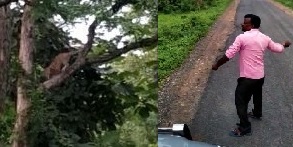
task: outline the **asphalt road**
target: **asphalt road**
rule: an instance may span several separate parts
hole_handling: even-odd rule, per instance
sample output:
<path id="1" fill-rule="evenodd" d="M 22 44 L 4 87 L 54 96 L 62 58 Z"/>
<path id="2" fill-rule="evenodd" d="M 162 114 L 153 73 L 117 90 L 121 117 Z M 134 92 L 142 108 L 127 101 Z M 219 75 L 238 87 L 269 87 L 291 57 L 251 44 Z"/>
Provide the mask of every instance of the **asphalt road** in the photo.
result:
<path id="1" fill-rule="evenodd" d="M 236 127 L 235 123 L 239 122 L 234 101 L 234 94 L 239 74 L 237 61 L 238 55 L 216 71 L 212 71 L 209 78 L 208 84 L 199 104 L 199 108 L 192 121 L 190 126 L 194 139 L 210 143 L 234 147 L 293 147 L 293 45 L 282 54 L 273 53 L 268 50 L 265 55 L 265 72 L 266 76 L 263 91 L 263 117 L 261 121 L 250 119 L 252 124 L 252 136 L 248 136 L 237 138 L 228 136 L 229 131 Z M 279 42 L 288 39 L 293 42 L 293 17 L 289 16 L 265 0 L 241 0 L 238 6 L 235 24 L 238 28 L 229 38 L 227 42 L 226 48 L 232 43 L 237 35 L 241 33 L 240 25 L 243 21 L 244 14 L 251 13 L 261 16 L 262 21 L 260 30 L 271 37 L 274 41 Z M 252 107 L 252 100 L 249 105 L 250 111 Z"/>

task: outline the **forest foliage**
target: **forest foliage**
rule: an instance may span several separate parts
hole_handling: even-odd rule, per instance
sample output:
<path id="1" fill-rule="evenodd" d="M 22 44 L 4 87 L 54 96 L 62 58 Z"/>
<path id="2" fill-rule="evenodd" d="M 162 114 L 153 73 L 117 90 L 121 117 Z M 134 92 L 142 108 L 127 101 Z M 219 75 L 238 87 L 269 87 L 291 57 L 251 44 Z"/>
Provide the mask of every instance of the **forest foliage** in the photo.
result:
<path id="1" fill-rule="evenodd" d="M 37 0 L 32 4 L 33 32 L 34 45 L 33 57 L 33 73 L 26 82 L 27 91 L 31 101 L 31 106 L 28 113 L 29 121 L 26 130 L 28 147 L 41 147 L 110 146 L 154 146 L 157 141 L 156 135 L 157 97 L 157 81 L 155 77 L 156 73 L 155 69 L 157 64 L 156 52 L 157 40 L 156 36 L 157 22 L 157 8 L 155 1 L 121 0 L 85 0 Z M 96 21 L 97 26 L 91 47 L 85 57 L 85 63 L 78 68 L 63 82 L 47 90 L 40 89 L 40 84 L 44 83 L 43 70 L 49 65 L 53 58 L 65 48 L 75 49 L 77 44 L 82 49 L 86 45 L 77 38 L 70 37 L 70 32 L 64 28 L 81 22 L 90 24 Z M 11 145 L 13 139 L 12 132 L 16 117 L 16 83 L 18 76 L 21 71 L 18 58 L 21 20 L 24 7 L 23 1 L 11 2 L 11 12 L 8 21 L 12 23 L 11 45 L 10 52 L 9 88 L 7 94 L 5 113 L 0 116 L 0 146 Z M 109 34 L 105 32 L 118 29 L 120 33 L 109 39 L 103 39 Z M 73 64 L 78 57 L 74 56 L 69 64 Z M 57 15 L 63 19 L 56 20 Z M 124 47 L 118 48 L 119 43 Z"/>

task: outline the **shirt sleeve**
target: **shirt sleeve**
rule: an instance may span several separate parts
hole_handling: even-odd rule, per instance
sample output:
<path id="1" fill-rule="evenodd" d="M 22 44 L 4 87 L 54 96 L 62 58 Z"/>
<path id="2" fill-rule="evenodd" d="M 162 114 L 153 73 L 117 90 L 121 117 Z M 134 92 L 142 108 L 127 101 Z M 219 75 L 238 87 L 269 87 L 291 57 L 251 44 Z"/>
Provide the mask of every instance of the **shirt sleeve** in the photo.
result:
<path id="1" fill-rule="evenodd" d="M 240 35 L 238 36 L 237 36 L 235 40 L 231 46 L 229 46 L 229 47 L 225 54 L 229 59 L 233 58 L 236 54 L 236 53 L 240 51 L 241 47 L 241 39 Z"/>
<path id="2" fill-rule="evenodd" d="M 279 53 L 283 52 L 284 48 L 284 46 L 282 44 L 278 43 L 276 43 L 273 41 L 272 40 L 270 37 L 269 40 L 268 47 L 267 48 L 273 52 L 275 52 Z"/>

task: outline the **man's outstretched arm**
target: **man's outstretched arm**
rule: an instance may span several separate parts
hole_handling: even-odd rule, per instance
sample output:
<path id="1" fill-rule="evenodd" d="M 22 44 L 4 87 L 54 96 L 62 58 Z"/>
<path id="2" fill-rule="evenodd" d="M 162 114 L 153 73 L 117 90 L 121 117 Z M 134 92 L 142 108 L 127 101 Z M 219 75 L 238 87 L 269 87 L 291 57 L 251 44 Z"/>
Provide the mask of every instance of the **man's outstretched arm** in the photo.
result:
<path id="1" fill-rule="evenodd" d="M 233 58 L 238 51 L 239 53 L 241 46 L 241 36 L 239 36 L 241 35 L 237 36 L 235 40 L 231 46 L 229 46 L 229 47 L 225 54 L 222 58 L 217 61 L 217 63 L 212 66 L 213 71 L 214 70 L 218 70 L 217 69 L 228 61 L 229 61 L 229 59 Z"/>
<path id="2" fill-rule="evenodd" d="M 228 61 L 229 61 L 229 58 L 225 55 L 217 61 L 217 63 L 212 66 L 212 70 L 217 70 L 220 66 L 224 64 Z"/>
<path id="3" fill-rule="evenodd" d="M 271 39 L 269 40 L 268 49 L 271 50 L 273 52 L 275 52 L 280 53 L 284 51 L 284 48 L 286 48 L 290 46 L 291 44 L 291 42 L 289 41 L 285 41 L 282 43 L 277 43 L 271 40 Z"/>

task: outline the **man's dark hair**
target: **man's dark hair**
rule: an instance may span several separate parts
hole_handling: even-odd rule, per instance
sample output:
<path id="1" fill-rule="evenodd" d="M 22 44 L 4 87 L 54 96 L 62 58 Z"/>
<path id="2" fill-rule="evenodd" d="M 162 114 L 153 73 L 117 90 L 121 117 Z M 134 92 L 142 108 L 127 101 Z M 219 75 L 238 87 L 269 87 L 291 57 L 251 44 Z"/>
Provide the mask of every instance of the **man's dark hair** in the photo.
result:
<path id="1" fill-rule="evenodd" d="M 261 20 L 259 16 L 252 14 L 247 14 L 243 17 L 246 18 L 251 18 L 251 23 L 254 27 L 255 28 L 259 28 L 261 23 Z"/>

